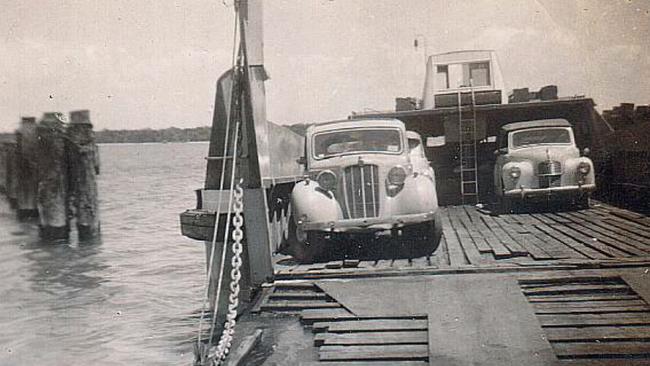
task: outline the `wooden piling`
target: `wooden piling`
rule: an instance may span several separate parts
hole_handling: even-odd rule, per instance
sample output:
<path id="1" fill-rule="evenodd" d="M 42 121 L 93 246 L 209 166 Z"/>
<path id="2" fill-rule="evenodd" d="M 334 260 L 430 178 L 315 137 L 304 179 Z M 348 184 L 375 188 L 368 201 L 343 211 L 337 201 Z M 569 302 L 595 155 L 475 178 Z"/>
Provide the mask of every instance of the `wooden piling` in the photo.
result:
<path id="1" fill-rule="evenodd" d="M 17 176 L 18 171 L 17 166 L 17 146 L 15 142 L 5 142 L 6 160 L 6 167 L 5 169 L 6 173 L 5 182 L 6 194 L 9 204 L 11 208 L 16 208 L 17 204 L 18 179 Z"/>
<path id="2" fill-rule="evenodd" d="M 67 239 L 69 235 L 69 222 L 67 206 L 67 168 L 65 152 L 65 128 L 61 113 L 45 113 L 42 119 L 37 126 L 38 150 L 37 167 L 38 171 L 38 206 L 41 237 L 48 240 Z"/>
<path id="3" fill-rule="evenodd" d="M 36 128 L 36 119 L 32 117 L 23 117 L 21 121 L 21 125 L 16 132 L 16 142 L 17 146 L 16 150 L 17 178 L 17 215 L 20 220 L 38 216 L 37 199 L 38 186 L 37 159 L 38 142 Z"/>
<path id="4" fill-rule="evenodd" d="M 88 109 L 70 112 L 70 123 L 67 129 L 67 143 L 66 148 L 68 160 L 68 180 L 69 184 L 68 191 L 70 202 L 76 221 L 79 239 L 83 240 L 92 239 L 100 234 L 100 224 L 98 210 L 98 195 L 96 177 L 99 172 L 99 158 L 92 125 L 90 121 Z"/>

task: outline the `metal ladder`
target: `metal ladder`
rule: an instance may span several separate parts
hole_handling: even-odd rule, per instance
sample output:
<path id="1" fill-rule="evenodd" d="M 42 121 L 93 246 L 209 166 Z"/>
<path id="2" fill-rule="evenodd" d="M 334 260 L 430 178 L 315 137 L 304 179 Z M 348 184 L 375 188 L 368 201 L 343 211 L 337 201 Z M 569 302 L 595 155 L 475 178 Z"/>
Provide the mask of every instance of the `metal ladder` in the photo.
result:
<path id="1" fill-rule="evenodd" d="M 479 198 L 477 156 L 476 121 L 475 96 L 471 81 L 470 80 L 471 102 L 468 110 L 464 110 L 462 103 L 462 94 L 459 90 L 458 97 L 459 139 L 459 149 L 461 196 L 463 204 L 478 204 Z"/>

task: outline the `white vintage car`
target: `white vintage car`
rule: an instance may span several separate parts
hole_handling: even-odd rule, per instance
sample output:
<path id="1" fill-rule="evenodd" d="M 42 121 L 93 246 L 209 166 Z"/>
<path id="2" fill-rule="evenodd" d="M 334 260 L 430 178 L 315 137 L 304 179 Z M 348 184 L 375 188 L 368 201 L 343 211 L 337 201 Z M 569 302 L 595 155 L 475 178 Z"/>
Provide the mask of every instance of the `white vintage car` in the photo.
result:
<path id="1" fill-rule="evenodd" d="M 562 200 L 571 200 L 583 207 L 588 205 L 589 194 L 596 189 L 593 163 L 589 158 L 581 155 L 575 141 L 573 130 L 570 123 L 563 119 L 550 119 L 511 123 L 503 126 L 497 139 L 499 149 L 494 152 L 497 156 L 494 172 L 495 193 L 500 197 L 503 209 L 510 212 L 513 204 L 528 199 L 540 199 L 556 198 Z M 589 152 L 585 148 L 584 156 Z"/>
<path id="2" fill-rule="evenodd" d="M 311 262 L 329 251 L 335 250 L 331 239 L 335 236 L 366 235 L 375 237 L 391 236 L 405 239 L 400 241 L 409 255 L 429 254 L 437 248 L 442 232 L 438 209 L 434 172 L 424 154 L 421 138 L 417 133 L 405 130 L 404 123 L 395 119 L 366 119 L 330 122 L 312 126 L 306 131 L 305 154 L 299 161 L 305 168 L 308 178 L 296 184 L 291 195 L 291 217 L 289 223 L 288 251 L 300 262 Z"/>

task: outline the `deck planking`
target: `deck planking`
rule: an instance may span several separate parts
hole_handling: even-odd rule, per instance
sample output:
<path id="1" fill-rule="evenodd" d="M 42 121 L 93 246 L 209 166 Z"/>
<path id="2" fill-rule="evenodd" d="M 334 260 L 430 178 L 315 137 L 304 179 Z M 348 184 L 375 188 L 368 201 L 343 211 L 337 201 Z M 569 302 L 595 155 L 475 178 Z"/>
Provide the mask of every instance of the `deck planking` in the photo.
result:
<path id="1" fill-rule="evenodd" d="M 496 216 L 472 206 L 453 206 L 441 208 L 443 235 L 438 250 L 429 256 L 414 258 L 361 258 L 346 265 L 346 260 L 336 260 L 325 263 L 300 264 L 278 257 L 276 268 L 276 277 L 285 279 L 302 278 L 336 277 L 338 273 L 347 276 L 368 276 L 394 274 L 422 273 L 428 271 L 475 270 L 520 267 L 544 267 L 550 269 L 555 266 L 595 266 L 597 262 L 602 266 L 637 266 L 650 261 L 650 221 L 642 215 L 606 205 L 596 204 L 591 208 L 577 211 L 534 213 L 517 213 Z"/>

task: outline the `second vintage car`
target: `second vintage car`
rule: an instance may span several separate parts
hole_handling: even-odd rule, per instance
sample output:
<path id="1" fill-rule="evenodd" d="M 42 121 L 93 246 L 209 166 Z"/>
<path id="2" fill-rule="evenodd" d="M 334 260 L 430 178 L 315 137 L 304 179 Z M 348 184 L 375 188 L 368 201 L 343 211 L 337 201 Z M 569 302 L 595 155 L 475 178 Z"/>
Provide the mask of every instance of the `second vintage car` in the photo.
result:
<path id="1" fill-rule="evenodd" d="M 589 194 L 596 189 L 593 163 L 588 157 L 582 156 L 577 146 L 571 124 L 563 119 L 548 119 L 511 123 L 503 126 L 497 139 L 498 149 L 495 153 L 497 157 L 494 172 L 494 183 L 504 211 L 510 211 L 515 203 L 519 203 L 527 199 L 552 199 L 556 201 L 572 201 L 582 207 L 587 206 Z M 586 148 L 582 155 L 587 155 L 588 151 Z"/>
<path id="2" fill-rule="evenodd" d="M 300 159 L 305 168 L 307 178 L 295 185 L 291 197 L 291 211 L 288 246 L 289 252 L 300 262 L 311 262 L 334 248 L 331 237 L 343 235 L 391 236 L 398 239 L 407 251 L 406 255 L 419 255 L 432 253 L 439 244 L 442 231 L 436 193 L 434 172 L 424 154 L 421 138 L 417 133 L 405 130 L 404 123 L 395 119 L 367 119 L 330 122 L 312 126 L 306 131 L 305 156 Z"/>

